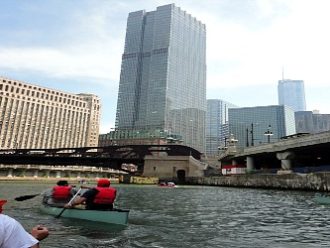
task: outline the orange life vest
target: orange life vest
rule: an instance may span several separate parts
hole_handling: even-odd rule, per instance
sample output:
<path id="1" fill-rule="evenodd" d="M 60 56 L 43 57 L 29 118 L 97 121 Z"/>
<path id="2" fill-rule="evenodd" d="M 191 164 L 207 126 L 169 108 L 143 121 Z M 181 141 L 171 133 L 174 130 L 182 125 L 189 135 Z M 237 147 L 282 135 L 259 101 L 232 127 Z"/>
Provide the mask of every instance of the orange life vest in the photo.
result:
<path id="1" fill-rule="evenodd" d="M 67 199 L 71 197 L 71 186 L 54 186 L 53 189 L 52 198 L 56 200 L 63 200 Z"/>
<path id="2" fill-rule="evenodd" d="M 112 188 L 97 187 L 95 188 L 99 191 L 96 195 L 93 202 L 95 204 L 113 204 L 114 201 L 116 197 L 116 189 Z"/>

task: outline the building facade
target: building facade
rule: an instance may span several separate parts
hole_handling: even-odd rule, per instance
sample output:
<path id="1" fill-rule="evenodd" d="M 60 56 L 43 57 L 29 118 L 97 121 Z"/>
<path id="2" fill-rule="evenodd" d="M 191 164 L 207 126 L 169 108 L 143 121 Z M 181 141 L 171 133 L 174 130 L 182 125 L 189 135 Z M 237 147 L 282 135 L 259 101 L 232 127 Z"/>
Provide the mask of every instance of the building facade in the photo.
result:
<path id="1" fill-rule="evenodd" d="M 173 4 L 158 7 L 155 11 L 147 12 L 143 10 L 130 13 L 128 17 L 124 52 L 122 59 L 121 71 L 116 114 L 116 129 L 120 132 L 127 130 L 158 132 L 164 132 L 182 137 L 183 144 L 193 147 L 198 150 L 204 152 L 205 148 L 206 85 L 206 32 L 205 25 L 189 14 L 174 5 Z"/>
<path id="2" fill-rule="evenodd" d="M 285 105 L 291 107 L 295 112 L 298 111 L 305 111 L 306 109 L 305 93 L 304 86 L 304 81 L 302 80 L 297 80 L 283 79 L 278 81 L 278 101 L 279 105 Z"/>
<path id="3" fill-rule="evenodd" d="M 321 114 L 317 111 L 313 110 L 315 111 L 301 111 L 295 112 L 295 116 L 296 128 L 297 133 L 318 133 L 330 130 L 330 114 Z"/>
<path id="4" fill-rule="evenodd" d="M 296 134 L 294 111 L 289 107 L 285 105 L 273 105 L 271 106 L 245 107 L 243 108 L 230 108 L 228 111 L 230 133 L 234 135 L 235 139 L 238 141 L 237 146 L 242 148 L 270 142 L 275 142 L 286 136 Z"/>
<path id="5" fill-rule="evenodd" d="M 206 128 L 205 132 L 206 134 L 206 155 L 211 156 L 217 155 L 219 151 L 218 149 L 226 147 L 226 142 L 229 136 L 228 115 L 228 109 L 231 108 L 237 107 L 237 106 L 228 102 L 218 99 L 207 99 Z"/>
<path id="6" fill-rule="evenodd" d="M 141 131 L 133 130 L 113 130 L 106 134 L 99 134 L 99 146 L 101 147 L 105 146 L 122 145 L 154 145 L 177 144 L 182 144 L 182 138 L 174 135 L 170 135 L 161 131 L 156 130 L 152 133 L 147 130 L 139 130 Z"/>
<path id="7" fill-rule="evenodd" d="M 93 147 L 98 145 L 98 141 L 100 117 L 100 100 L 97 96 L 89 94 L 72 94 L 19 81 L 0 77 L 0 149 L 36 149 L 59 148 L 82 147 Z"/>

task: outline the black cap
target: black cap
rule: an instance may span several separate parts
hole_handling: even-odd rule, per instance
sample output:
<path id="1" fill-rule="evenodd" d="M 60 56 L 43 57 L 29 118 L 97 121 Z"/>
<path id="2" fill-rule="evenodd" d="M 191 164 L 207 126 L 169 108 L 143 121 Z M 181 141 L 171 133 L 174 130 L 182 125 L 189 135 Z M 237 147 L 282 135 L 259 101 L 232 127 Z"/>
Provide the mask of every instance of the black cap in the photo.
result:
<path id="1" fill-rule="evenodd" d="M 68 186 L 69 185 L 67 180 L 59 180 L 57 183 L 58 186 Z"/>

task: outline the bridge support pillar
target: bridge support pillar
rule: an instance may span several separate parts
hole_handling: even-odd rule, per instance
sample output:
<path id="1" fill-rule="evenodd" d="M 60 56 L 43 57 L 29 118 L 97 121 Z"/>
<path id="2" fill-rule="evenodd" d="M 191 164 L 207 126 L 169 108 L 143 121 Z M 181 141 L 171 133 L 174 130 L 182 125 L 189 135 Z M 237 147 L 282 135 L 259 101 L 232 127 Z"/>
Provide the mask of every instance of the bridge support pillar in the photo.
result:
<path id="1" fill-rule="evenodd" d="M 38 170 L 35 170 L 33 176 L 34 178 L 38 178 Z"/>
<path id="2" fill-rule="evenodd" d="M 45 174 L 46 178 L 49 178 L 50 176 L 50 170 L 46 170 Z"/>
<path id="3" fill-rule="evenodd" d="M 249 156 L 247 156 L 246 159 L 246 164 L 247 172 L 250 172 L 254 170 L 255 168 L 254 164 L 254 160 L 253 157 Z"/>
<path id="4" fill-rule="evenodd" d="M 292 152 L 286 151 L 288 152 L 278 153 L 276 154 L 277 160 L 278 158 L 281 162 L 281 169 L 283 170 L 287 170 L 285 171 L 291 170 L 292 166 L 292 160 L 294 157 L 294 153 Z"/>
<path id="5" fill-rule="evenodd" d="M 56 171 L 56 178 L 61 178 L 61 171 Z"/>
<path id="6" fill-rule="evenodd" d="M 13 177 L 13 169 L 9 169 L 8 172 L 7 177 L 11 177 L 9 178 Z"/>

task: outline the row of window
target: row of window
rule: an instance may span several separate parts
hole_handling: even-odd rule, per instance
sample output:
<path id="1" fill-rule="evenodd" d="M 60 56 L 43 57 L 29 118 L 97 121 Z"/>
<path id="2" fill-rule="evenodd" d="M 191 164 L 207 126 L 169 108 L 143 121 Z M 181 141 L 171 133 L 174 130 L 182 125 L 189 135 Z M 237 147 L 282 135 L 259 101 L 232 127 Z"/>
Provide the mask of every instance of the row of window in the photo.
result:
<path id="1" fill-rule="evenodd" d="M 2 82 L 5 83 L 9 83 L 7 84 L 12 85 L 25 88 L 30 89 L 36 90 L 48 93 L 48 94 L 52 94 L 61 96 L 75 99 L 79 100 L 79 97 L 72 95 L 56 91 L 50 90 L 51 89 L 41 88 L 36 86 L 25 84 L 24 84 L 14 81 L 7 80 L 3 79 Z"/>
<path id="2" fill-rule="evenodd" d="M 45 104 L 52 106 L 63 107 L 79 111 L 90 112 L 90 109 L 82 108 L 80 109 L 79 107 L 75 108 L 77 107 L 70 105 L 61 105 L 60 103 L 50 102 L 41 101 L 40 99 L 27 97 L 23 96 L 17 95 L 12 94 L 11 96 L 12 98 L 21 99 L 24 101 L 24 100 L 29 101 L 38 102 L 35 104 L 40 104 L 47 105 Z M 4 95 L 8 98 L 10 98 L 10 95 L 11 94 L 7 93 Z M 0 92 L 0 97 L 1 99 L 4 94 L 3 92 Z M 94 108 L 94 110 L 99 110 L 99 108 Z"/>
<path id="3" fill-rule="evenodd" d="M 1 117 L 0 121 L 1 147 L 14 147 L 17 143 L 22 148 L 34 148 L 42 146 L 52 147 L 57 146 L 61 147 L 71 145 L 81 144 L 88 128 L 88 114 L 84 113 L 80 113 L 69 110 L 50 107 L 27 102 L 16 102 L 12 99 L 0 98 L 0 103 Z M 94 141 L 93 146 L 97 142 L 94 137 L 89 137 Z"/>
<path id="4" fill-rule="evenodd" d="M 27 89 L 0 84 L 0 91 L 3 90 L 4 92 L 8 92 L 12 93 L 21 94 L 28 96 L 34 97 L 51 101 L 57 101 L 60 103 L 67 104 L 71 104 L 75 106 L 83 107 L 85 108 L 86 107 L 86 103 L 82 103 L 84 102 L 74 100 L 59 96 L 40 92 Z"/>

